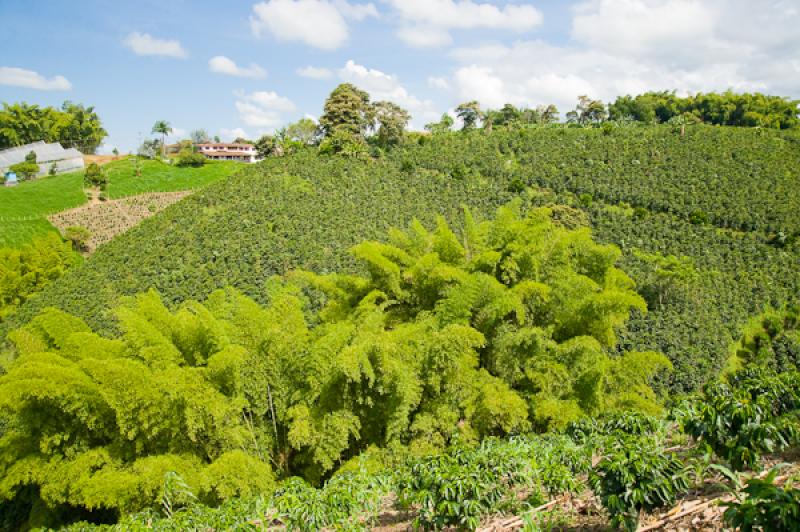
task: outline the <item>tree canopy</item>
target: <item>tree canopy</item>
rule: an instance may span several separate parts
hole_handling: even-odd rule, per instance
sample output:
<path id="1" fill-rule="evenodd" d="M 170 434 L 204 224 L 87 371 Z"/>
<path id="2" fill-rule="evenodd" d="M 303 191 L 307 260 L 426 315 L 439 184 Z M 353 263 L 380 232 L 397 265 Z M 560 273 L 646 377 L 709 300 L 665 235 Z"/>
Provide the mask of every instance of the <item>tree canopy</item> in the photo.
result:
<path id="1" fill-rule="evenodd" d="M 294 273 L 268 282 L 269 304 L 261 306 L 233 289 L 218 290 L 203 303 L 188 301 L 172 312 L 153 291 L 125 300 L 115 312 L 123 332 L 112 339 L 97 335 L 80 319 L 51 308 L 9 336 L 20 354 L 0 379 L 0 407 L 10 426 L 0 439 L 0 500 L 34 496 L 54 511 L 62 505 L 132 511 L 154 503 L 166 472 L 175 470 L 203 500 L 212 501 L 265 489 L 278 476 L 300 475 L 318 482 L 345 460 L 372 446 L 404 445 L 418 453 L 438 449 L 454 441 L 475 441 L 485 436 L 561 427 L 583 415 L 622 410 L 659 411 L 649 379 L 670 365 L 661 354 L 634 352 L 616 354 L 616 329 L 625 323 L 631 309 L 646 310 L 630 279 L 614 265 L 621 253 L 615 246 L 594 244 L 587 228 L 569 230 L 554 222 L 549 208 L 521 212 L 518 202 L 499 209 L 495 221 L 478 222 L 465 210 L 464 231 L 458 236 L 442 218 L 433 231 L 414 221 L 407 230 L 390 230 L 388 242 L 364 241 L 351 251 L 365 265 L 368 275 Z"/>
<path id="2" fill-rule="evenodd" d="M 84 153 L 93 154 L 107 135 L 97 114 L 92 106 L 86 107 L 82 104 L 76 104 L 65 100 L 60 109 L 53 107 L 42 107 L 25 103 L 3 103 L 3 107 L 0 111 L 0 149 L 22 145 L 38 141 L 59 142 L 66 148 L 75 148 Z"/>

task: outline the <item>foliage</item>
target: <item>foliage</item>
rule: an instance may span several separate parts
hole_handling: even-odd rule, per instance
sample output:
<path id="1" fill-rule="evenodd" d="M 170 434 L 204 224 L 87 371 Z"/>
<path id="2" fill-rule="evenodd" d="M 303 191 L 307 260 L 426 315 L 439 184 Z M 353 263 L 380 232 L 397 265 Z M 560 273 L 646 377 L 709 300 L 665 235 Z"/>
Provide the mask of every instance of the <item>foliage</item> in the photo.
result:
<path id="1" fill-rule="evenodd" d="M 771 368 L 779 373 L 800 370 L 800 307 L 790 306 L 783 309 L 770 309 L 753 319 L 751 323 L 745 328 L 742 336 L 735 348 L 735 352 L 729 363 L 729 368 L 736 369 L 743 367 L 758 366 Z"/>
<path id="2" fill-rule="evenodd" d="M 622 527 L 631 532 L 637 529 L 640 512 L 674 504 L 677 496 L 689 489 L 688 473 L 680 459 L 674 454 L 667 454 L 650 439 L 638 437 L 636 438 L 620 438 L 606 449 L 606 454 L 590 473 L 589 482 L 595 493 L 611 516 L 611 524 L 615 527 Z"/>
<path id="3" fill-rule="evenodd" d="M 34 162 L 22 162 L 10 166 L 9 170 L 17 174 L 19 182 L 35 178 L 40 171 L 39 165 Z"/>
<path id="4" fill-rule="evenodd" d="M 302 118 L 296 122 L 288 125 L 286 128 L 286 136 L 290 139 L 299 142 L 304 145 L 313 145 L 317 143 L 318 139 L 319 129 L 318 124 L 309 118 Z"/>
<path id="5" fill-rule="evenodd" d="M 37 155 L 35 151 L 31 150 L 25 157 L 25 162 L 28 163 L 34 163 L 34 165 L 37 161 Z"/>
<path id="6" fill-rule="evenodd" d="M 215 503 L 233 496 L 252 496 L 273 486 L 272 467 L 260 457 L 260 441 L 268 437 L 251 424 L 237 373 L 249 354 L 246 348 L 231 342 L 224 323 L 198 304 L 187 304 L 174 313 L 167 310 L 153 292 L 128 301 L 116 311 L 126 331 L 120 338 L 108 339 L 94 334 L 82 321 L 50 308 L 28 325 L 10 335 L 20 354 L 0 379 L 0 409 L 9 418 L 9 430 L 0 437 L 0 499 L 11 500 L 21 497 L 35 507 L 42 504 L 53 512 L 62 506 L 89 509 L 100 507 L 126 513 L 157 503 L 164 494 L 163 476 L 171 471 L 180 475 L 190 491 L 206 502 Z"/>
<path id="7" fill-rule="evenodd" d="M 749 369 L 732 374 L 729 383 L 711 383 L 705 386 L 699 398 L 687 401 L 676 413 L 686 432 L 737 470 L 757 467 L 760 454 L 778 451 L 798 441 L 798 428 L 795 413 L 800 406 L 800 375 L 796 371 L 780 374 L 761 369 Z"/>
<path id="8" fill-rule="evenodd" d="M 320 126 L 326 137 L 339 132 L 347 133 L 356 138 L 363 138 L 366 133 L 372 126 L 374 119 L 373 107 L 370 103 L 369 94 L 348 83 L 343 83 L 336 87 L 327 98 L 324 105 L 324 111 L 319 120 Z"/>
<path id="9" fill-rule="evenodd" d="M 479 103 L 476 101 L 471 101 L 469 102 L 463 103 L 456 107 L 454 111 L 455 113 L 462 122 L 462 129 L 467 130 L 475 128 L 483 115 L 481 111 Z"/>
<path id="10" fill-rule="evenodd" d="M 575 123 L 583 125 L 602 122 L 606 119 L 607 114 L 605 105 L 599 100 L 594 100 L 585 95 L 578 96 L 578 103 L 575 109 L 566 114 L 567 123 Z"/>
<path id="11" fill-rule="evenodd" d="M 320 144 L 319 153 L 323 155 L 338 155 L 350 158 L 363 158 L 367 156 L 368 152 L 366 143 L 361 136 L 355 135 L 344 129 L 337 129 L 332 133 L 325 136 Z"/>
<path id="12" fill-rule="evenodd" d="M 439 134 L 447 132 L 451 130 L 454 123 L 453 118 L 447 113 L 443 113 L 443 114 L 439 122 L 433 122 L 425 125 L 425 130 L 433 134 Z"/>
<path id="13" fill-rule="evenodd" d="M 180 151 L 177 158 L 176 157 L 175 165 L 179 167 L 191 167 L 196 168 L 204 166 L 207 161 L 206 157 L 202 154 L 190 149 L 185 149 Z"/>
<path id="14" fill-rule="evenodd" d="M 207 143 L 211 141 L 210 137 L 208 133 L 205 129 L 199 128 L 201 129 L 192 130 L 189 135 L 189 137 L 194 144 L 198 144 Z"/>
<path id="15" fill-rule="evenodd" d="M 726 503 L 728 507 L 724 514 L 725 523 L 732 528 L 746 532 L 751 532 L 755 530 L 767 530 L 777 532 L 787 532 L 800 529 L 800 490 L 789 485 L 782 487 L 776 485 L 775 481 L 779 468 L 775 468 L 763 479 L 754 478 L 749 480 L 743 491 L 747 497 L 739 502 Z"/>
<path id="16" fill-rule="evenodd" d="M 58 142 L 65 148 L 75 147 L 85 154 L 93 154 L 107 135 L 93 107 L 85 107 L 65 100 L 60 109 L 30 105 L 24 102 L 10 104 L 5 102 L 0 113 L 0 150 L 39 141 Z"/>
<path id="17" fill-rule="evenodd" d="M 405 129 L 411 117 L 409 113 L 399 106 L 391 102 L 385 101 L 380 101 L 373 104 L 373 110 L 375 118 L 377 131 L 376 135 L 378 144 L 384 147 L 394 146 L 402 140 Z"/>
<path id="18" fill-rule="evenodd" d="M 567 427 L 566 434 L 578 443 L 583 444 L 591 442 L 596 439 L 609 436 L 618 437 L 623 435 L 640 436 L 659 433 L 665 431 L 662 422 L 659 418 L 636 412 L 622 412 L 618 413 L 606 414 L 592 418 L 584 418 L 570 423 Z"/>
<path id="19" fill-rule="evenodd" d="M 65 270 L 79 263 L 79 258 L 72 252 L 69 243 L 63 243 L 56 233 L 51 233 L 46 236 L 37 238 L 30 243 L 18 249 L 8 248 L 0 248 L 0 322 L 31 296 L 39 291 L 46 285 L 61 276 Z"/>
<path id="20" fill-rule="evenodd" d="M 96 187 L 105 188 L 108 182 L 108 178 L 104 170 L 96 163 L 90 163 L 86 168 L 84 174 L 84 184 L 88 187 Z"/>
<path id="21" fill-rule="evenodd" d="M 65 227 L 63 235 L 65 239 L 71 243 L 72 249 L 79 252 L 88 251 L 88 242 L 91 236 L 90 232 L 87 228 L 78 226 Z"/>
<path id="22" fill-rule="evenodd" d="M 654 268 L 631 252 L 690 258 L 698 276 L 687 288 L 679 288 L 643 315 L 636 310 L 618 335 L 623 350 L 663 352 L 676 369 L 657 383 L 663 389 L 681 393 L 698 389 L 725 365 L 730 344 L 739 338 L 741 326 L 768 306 L 780 307 L 800 290 L 796 247 L 771 245 L 767 236 L 782 227 L 788 235 L 800 226 L 800 206 L 793 182 L 800 160 L 796 142 L 788 132 L 695 126 L 679 138 L 668 126 L 619 128 L 607 136 L 597 129 L 564 129 L 561 125 L 548 127 L 497 128 L 490 136 L 482 131 L 427 136 L 424 143 L 403 143 L 380 159 L 319 157 L 310 150 L 244 167 L 241 173 L 195 194 L 103 247 L 90 262 L 45 289 L 40 299 L 26 303 L 0 331 L 24 323 L 45 306 L 55 306 L 85 318 L 93 327 L 108 333 L 116 327 L 107 312 L 121 295 L 134 294 L 155 285 L 170 303 L 205 298 L 213 289 L 232 284 L 261 303 L 267 302 L 262 286 L 269 277 L 299 266 L 317 272 L 364 270 L 346 250 L 362 240 L 382 238 L 389 226 L 406 227 L 414 216 L 430 227 L 439 213 L 458 224 L 460 205 L 467 204 L 476 216 L 489 217 L 498 206 L 519 195 L 527 205 L 566 204 L 590 221 L 596 240 L 617 245 L 623 252 L 620 264 L 641 289 L 650 284 Z M 213 163 L 195 171 L 144 160 L 150 180 L 134 180 L 131 159 L 108 164 L 110 197 L 146 191 L 151 186 L 161 190 L 186 190 L 198 179 L 207 184 L 232 171 Z M 19 205 L 36 205 L 45 190 L 7 206 L 5 199 L 47 179 L 0 190 L 0 216 L 24 216 Z M 708 213 L 711 224 L 691 226 L 688 215 L 699 208 Z M 592 205 L 582 208 L 575 196 L 591 193 Z"/>
<path id="23" fill-rule="evenodd" d="M 735 93 L 729 90 L 723 93 L 700 93 L 683 97 L 677 97 L 674 91 L 650 92 L 635 96 L 621 96 L 608 107 L 612 119 L 630 117 L 636 120 L 649 123 L 656 121 L 667 122 L 676 117 L 691 117 L 705 123 L 717 125 L 760 127 L 779 129 L 793 128 L 799 126 L 798 109 L 800 101 L 787 98 L 756 93 Z"/>
<path id="24" fill-rule="evenodd" d="M 577 475 L 587 469 L 590 457 L 583 450 L 561 439 L 529 438 L 516 438 L 509 441 L 486 440 L 477 448 L 455 446 L 446 453 L 414 459 L 402 469 L 395 482 L 400 505 L 418 508 L 414 526 L 425 530 L 440 529 L 450 526 L 466 529 L 475 529 L 484 517 L 497 512 L 518 512 L 538 505 L 547 497 L 578 489 Z"/>

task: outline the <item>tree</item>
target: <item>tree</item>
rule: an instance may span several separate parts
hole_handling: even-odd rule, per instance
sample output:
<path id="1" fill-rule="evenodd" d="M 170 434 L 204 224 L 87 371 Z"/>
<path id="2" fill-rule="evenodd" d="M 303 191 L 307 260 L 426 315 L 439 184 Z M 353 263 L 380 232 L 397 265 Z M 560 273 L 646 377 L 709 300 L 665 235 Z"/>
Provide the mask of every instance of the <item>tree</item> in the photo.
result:
<path id="1" fill-rule="evenodd" d="M 552 104 L 549 105 L 537 107 L 537 111 L 539 118 L 540 123 L 545 124 L 557 122 L 558 118 L 559 112 L 556 106 Z"/>
<path id="2" fill-rule="evenodd" d="M 316 144 L 318 140 L 319 130 L 318 124 L 309 118 L 303 118 L 295 122 L 288 125 L 285 132 L 287 137 L 292 140 L 299 142 L 304 145 L 312 145 Z"/>
<path id="3" fill-rule="evenodd" d="M 108 179 L 106 174 L 102 168 L 98 164 L 93 162 L 86 167 L 84 175 L 84 184 L 88 187 L 99 187 L 103 190 L 107 184 Z"/>
<path id="4" fill-rule="evenodd" d="M 361 140 L 372 126 L 374 122 L 374 111 L 370 101 L 369 94 L 348 83 L 343 83 L 336 87 L 327 98 L 324 107 L 324 112 L 319 121 L 321 129 L 326 136 L 343 131 Z"/>
<path id="5" fill-rule="evenodd" d="M 262 158 L 266 158 L 275 155 L 281 155 L 278 153 L 279 145 L 274 135 L 264 135 L 255 142 L 254 146 L 259 157 Z"/>
<path id="6" fill-rule="evenodd" d="M 441 118 L 439 122 L 433 122 L 425 125 L 424 128 L 428 131 L 433 134 L 438 134 L 446 132 L 451 130 L 454 123 L 453 118 L 447 113 L 443 113 Z"/>
<path id="7" fill-rule="evenodd" d="M 408 111 L 391 102 L 385 101 L 381 101 L 373 103 L 373 112 L 375 117 L 377 132 L 377 137 L 379 145 L 386 147 L 396 145 L 402 141 L 405 129 L 411 117 Z"/>
<path id="8" fill-rule="evenodd" d="M 461 104 L 455 108 L 455 113 L 462 121 L 463 125 L 462 129 L 466 130 L 475 128 L 482 115 L 479 103 L 476 101 L 471 101 Z"/>
<path id="9" fill-rule="evenodd" d="M 605 106 L 601 100 L 594 100 L 585 95 L 581 95 L 578 100 L 578 104 L 574 110 L 567 113 L 567 123 L 577 123 L 583 125 L 601 122 L 606 119 L 606 113 Z"/>
<path id="10" fill-rule="evenodd" d="M 52 107 L 43 108 L 23 102 L 14 104 L 4 103 L 0 115 L 0 149 L 21 145 L 38 141 L 59 142 L 66 148 L 75 147 L 84 153 L 93 154 L 107 135 L 93 107 L 87 107 L 67 101 L 59 109 Z"/>
<path id="11" fill-rule="evenodd" d="M 165 149 L 166 145 L 165 143 L 167 135 L 171 133 L 173 129 L 168 121 L 162 120 L 158 120 L 154 125 L 150 133 L 161 134 L 161 143 L 162 157 L 166 155 Z"/>
<path id="12" fill-rule="evenodd" d="M 35 151 L 31 150 L 25 157 L 25 162 L 28 163 L 37 163 L 37 155 Z"/>
<path id="13" fill-rule="evenodd" d="M 197 129 L 190 132 L 190 138 L 194 144 L 199 144 L 206 143 L 210 142 L 210 138 L 207 131 L 204 129 Z"/>

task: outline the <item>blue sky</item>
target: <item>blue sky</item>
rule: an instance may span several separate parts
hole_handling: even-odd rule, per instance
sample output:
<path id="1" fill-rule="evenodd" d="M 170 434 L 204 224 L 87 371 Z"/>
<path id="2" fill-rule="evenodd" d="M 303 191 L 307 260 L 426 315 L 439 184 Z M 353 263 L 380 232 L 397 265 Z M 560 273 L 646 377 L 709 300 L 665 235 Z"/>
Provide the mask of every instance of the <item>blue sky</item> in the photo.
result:
<path id="1" fill-rule="evenodd" d="M 478 99 L 484 106 L 557 104 L 564 113 L 581 93 L 609 101 L 619 94 L 665 89 L 689 92 L 716 90 L 759 90 L 791 97 L 800 97 L 800 0 L 604 0 L 512 2 L 469 0 L 351 0 L 182 1 L 0 0 L 0 100 L 56 105 L 67 99 L 95 106 L 110 134 L 104 149 L 133 150 L 158 119 L 166 119 L 182 134 L 199 127 L 227 139 L 241 132 L 252 138 L 306 115 L 319 116 L 325 96 L 341 81 L 355 82 L 378 99 L 390 99 L 411 110 L 413 127 L 418 128 L 467 99 Z"/>

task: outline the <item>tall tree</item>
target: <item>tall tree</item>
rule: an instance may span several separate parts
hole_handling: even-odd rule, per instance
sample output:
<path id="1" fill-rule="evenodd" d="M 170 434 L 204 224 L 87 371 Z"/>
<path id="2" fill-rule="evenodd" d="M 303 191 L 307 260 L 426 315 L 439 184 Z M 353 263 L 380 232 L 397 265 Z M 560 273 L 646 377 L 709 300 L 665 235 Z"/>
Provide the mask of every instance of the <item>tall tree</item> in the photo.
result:
<path id="1" fill-rule="evenodd" d="M 370 102 L 369 94 L 348 83 L 343 83 L 336 87 L 327 98 L 324 107 L 324 112 L 319 121 L 323 132 L 327 136 L 339 131 L 348 133 L 362 139 L 374 121 L 374 112 Z"/>
<path id="2" fill-rule="evenodd" d="M 288 138 L 306 145 L 311 145 L 315 144 L 318 138 L 319 128 L 318 124 L 313 120 L 307 117 L 299 120 L 287 126 L 285 133 Z"/>
<path id="3" fill-rule="evenodd" d="M 378 141 L 380 145 L 385 147 L 398 144 L 402 139 L 406 127 L 411 117 L 407 111 L 394 103 L 386 101 L 380 101 L 373 104 L 373 110 L 375 117 Z"/>
<path id="4" fill-rule="evenodd" d="M 209 133 L 204 129 L 200 128 L 190 132 L 190 137 L 193 143 L 196 144 L 206 143 L 210 141 Z"/>
<path id="5" fill-rule="evenodd" d="M 94 153 L 107 134 L 93 107 L 87 107 L 67 101 L 59 109 L 52 107 L 41 107 L 23 102 L 14 104 L 4 103 L 0 115 L 0 149 L 27 144 L 38 141 L 59 142 L 66 148 L 74 147 L 85 153 Z"/>
<path id="6" fill-rule="evenodd" d="M 433 134 L 437 134 L 449 131 L 451 130 L 454 123 L 453 118 L 447 113 L 443 113 L 441 118 L 439 122 L 433 122 L 425 125 L 425 130 L 426 130 Z"/>
<path id="7" fill-rule="evenodd" d="M 168 121 L 162 120 L 158 120 L 154 125 L 151 131 L 153 133 L 162 135 L 162 156 L 165 156 L 165 139 L 167 135 L 171 133 L 173 129 Z"/>
<path id="8" fill-rule="evenodd" d="M 462 130 L 466 130 L 475 128 L 478 122 L 482 117 L 480 106 L 477 101 L 470 101 L 459 105 L 455 110 L 456 115 L 462 120 L 463 126 Z"/>

